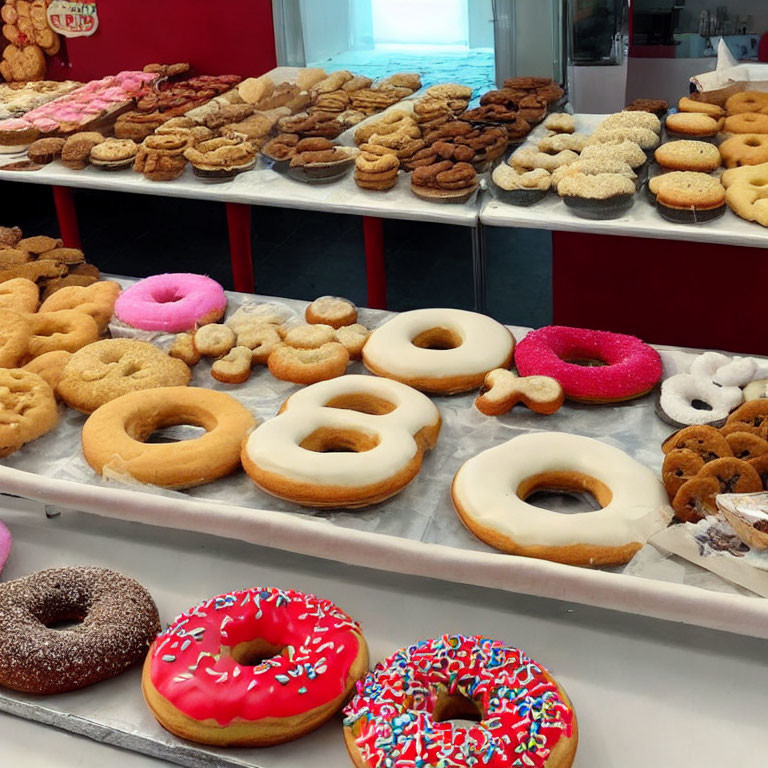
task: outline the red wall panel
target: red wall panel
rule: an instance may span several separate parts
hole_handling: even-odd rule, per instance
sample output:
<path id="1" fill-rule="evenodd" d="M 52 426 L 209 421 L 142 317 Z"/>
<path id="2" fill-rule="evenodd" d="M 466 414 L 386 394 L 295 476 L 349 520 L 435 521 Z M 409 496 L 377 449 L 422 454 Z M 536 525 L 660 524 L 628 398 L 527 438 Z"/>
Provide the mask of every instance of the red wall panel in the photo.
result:
<path id="1" fill-rule="evenodd" d="M 127 69 L 140 69 L 146 64 L 154 62 L 170 63 L 188 60 L 199 73 L 258 75 L 274 67 L 276 60 L 270 0 L 154 0 L 147 2 L 132 0 L 98 0 L 99 27 L 93 36 L 65 40 L 66 50 L 49 64 L 49 76 L 56 79 L 70 78 L 85 81 Z"/>

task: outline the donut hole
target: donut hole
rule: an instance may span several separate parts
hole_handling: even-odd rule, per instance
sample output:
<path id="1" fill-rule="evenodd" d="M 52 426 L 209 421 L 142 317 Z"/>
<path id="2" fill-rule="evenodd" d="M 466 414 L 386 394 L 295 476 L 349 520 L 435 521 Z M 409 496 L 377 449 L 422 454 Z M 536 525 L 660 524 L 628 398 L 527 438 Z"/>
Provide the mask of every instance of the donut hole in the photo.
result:
<path id="1" fill-rule="evenodd" d="M 45 628 L 56 631 L 67 631 L 75 629 L 82 624 L 84 617 L 80 616 L 67 616 L 63 617 L 58 617 L 50 621 L 45 623 Z"/>
<path id="2" fill-rule="evenodd" d="M 125 432 L 134 440 L 144 443 L 161 443 L 174 442 L 195 439 L 212 430 L 217 426 L 217 420 L 212 413 L 198 411 L 186 413 L 182 412 L 176 413 L 146 414 L 138 413 L 133 415 L 133 419 L 125 422 Z"/>
<path id="3" fill-rule="evenodd" d="M 751 147 L 760 147 L 762 144 L 762 142 L 755 138 L 750 138 L 745 140 L 745 145 Z"/>
<path id="4" fill-rule="evenodd" d="M 183 296 L 178 294 L 176 286 L 163 286 L 154 289 L 151 293 L 152 299 L 157 303 L 174 303 L 179 301 L 184 298 Z"/>
<path id="5" fill-rule="evenodd" d="M 458 348 L 464 342 L 458 333 L 450 329 L 441 327 L 435 327 L 422 332 L 412 339 L 411 342 L 414 346 L 425 349 L 440 350 L 448 350 Z"/>
<path id="6" fill-rule="evenodd" d="M 306 450 L 321 453 L 359 453 L 368 451 L 376 447 L 379 443 L 378 436 L 350 429 L 338 429 L 322 427 L 315 430 L 301 442 L 300 447 Z"/>
<path id="7" fill-rule="evenodd" d="M 181 442 L 201 438 L 206 432 L 205 428 L 193 425 L 184 424 L 170 427 L 164 427 L 153 431 L 143 442 L 150 444 L 164 444 Z"/>
<path id="8" fill-rule="evenodd" d="M 450 694 L 443 692 L 437 696 L 432 714 L 433 720 L 438 723 L 450 721 L 457 727 L 469 727 L 475 723 L 482 722 L 482 711 L 475 701 L 461 694 Z"/>
<path id="9" fill-rule="evenodd" d="M 567 471 L 551 471 L 533 475 L 523 480 L 516 489 L 518 497 L 529 504 L 551 511 L 568 514 L 592 511 L 608 506 L 612 499 L 612 492 L 604 483 L 592 476 L 577 472 Z"/>
<path id="10" fill-rule="evenodd" d="M 567 363 L 584 367 L 602 367 L 610 364 L 601 359 L 577 353 L 561 358 Z"/>
<path id="11" fill-rule="evenodd" d="M 705 411 L 709 411 L 713 410 L 711 404 L 699 399 L 693 399 L 691 402 L 691 407 L 696 410 Z"/>
<path id="12" fill-rule="evenodd" d="M 285 649 L 285 646 L 275 645 L 261 638 L 257 638 L 252 640 L 242 642 L 231 648 L 230 655 L 236 663 L 242 666 L 257 666 L 265 661 L 280 656 Z"/>
<path id="13" fill-rule="evenodd" d="M 355 393 L 351 393 L 335 397 L 325 403 L 324 407 L 346 410 L 350 410 L 370 415 L 385 415 L 390 413 L 396 409 L 396 405 L 384 399 L 369 394 Z"/>

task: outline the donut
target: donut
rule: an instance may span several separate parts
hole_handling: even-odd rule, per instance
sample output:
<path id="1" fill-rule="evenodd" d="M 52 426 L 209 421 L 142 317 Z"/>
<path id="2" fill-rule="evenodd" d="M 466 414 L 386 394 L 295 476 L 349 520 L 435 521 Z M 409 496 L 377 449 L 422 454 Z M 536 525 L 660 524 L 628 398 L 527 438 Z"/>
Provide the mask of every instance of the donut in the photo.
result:
<path id="1" fill-rule="evenodd" d="M 422 391 L 440 394 L 456 394 L 481 387 L 486 374 L 496 368 L 508 368 L 511 363 L 515 344 L 515 338 L 506 327 L 486 315 L 458 309 L 418 309 L 399 314 L 371 333 L 363 349 L 363 361 L 367 369 L 376 375 L 396 380 Z"/>
<path id="2" fill-rule="evenodd" d="M 219 595 L 197 605 L 174 620 L 155 640 L 146 658 L 142 675 L 142 690 L 149 708 L 164 728 L 187 740 L 219 746 L 266 746 L 292 740 L 316 728 L 333 716 L 368 669 L 368 648 L 359 625 L 330 601 L 292 590 L 258 587 Z"/>
<path id="3" fill-rule="evenodd" d="M 6 526 L 0 521 L 0 573 L 2 573 L 4 567 L 10 555 L 12 547 L 12 535 Z"/>
<path id="4" fill-rule="evenodd" d="M 676 426 L 713 424 L 722 425 L 729 413 L 743 402 L 743 392 L 738 386 L 719 386 L 707 378 L 688 374 L 676 374 L 665 380 L 662 384 L 658 403 L 661 417 L 666 421 Z"/>
<path id="5" fill-rule="evenodd" d="M 187 273 L 167 273 L 146 278 L 136 283 L 122 293 L 115 303 L 115 314 L 119 320 L 137 329 L 148 331 L 179 332 L 193 330 L 196 326 L 215 322 L 223 316 L 228 301 L 220 284 L 206 276 Z"/>
<path id="6" fill-rule="evenodd" d="M 540 558 L 573 565 L 596 566 L 620 565 L 629 561 L 651 535 L 665 526 L 667 498 L 664 488 L 653 472 L 619 449 L 591 438 L 566 433 L 542 432 L 520 435 L 507 442 L 484 451 L 465 462 L 455 475 L 452 486 L 453 503 L 462 522 L 479 538 L 494 548 L 513 554 Z M 525 499 L 541 489 L 591 494 L 602 508 L 595 511 L 564 515 L 528 504 Z"/>
<path id="7" fill-rule="evenodd" d="M 725 133 L 744 134 L 763 134 L 768 133 L 768 114 L 763 114 L 748 112 L 730 116 L 725 119 L 724 126 Z"/>
<path id="8" fill-rule="evenodd" d="M 531 768 L 568 768 L 573 764 L 578 742 L 577 716 L 564 689 L 548 672 L 520 650 L 482 636 L 446 635 L 402 649 L 383 661 L 357 685 L 357 693 L 344 710 L 344 734 L 347 748 L 357 768 L 388 768 L 439 767 L 452 768 L 524 766 Z M 479 721 L 464 727 L 449 721 L 453 718 L 469 718 Z"/>
<path id="9" fill-rule="evenodd" d="M 318 323 L 328 325 L 335 329 L 354 324 L 357 320 L 357 310 L 354 304 L 343 298 L 330 296 L 326 296 L 316 299 L 306 307 L 305 316 L 307 323 L 314 324 Z"/>
<path id="10" fill-rule="evenodd" d="M 254 483 L 268 493 L 307 506 L 357 508 L 380 502 L 402 490 L 419 472 L 425 452 L 435 446 L 441 425 L 440 412 L 426 396 L 399 382 L 362 375 L 347 375 L 310 386 L 293 394 L 284 404 L 279 415 L 254 430 L 243 446 L 242 465 Z"/>
<path id="11" fill-rule="evenodd" d="M 72 355 L 64 367 L 57 389 L 59 395 L 66 404 L 84 413 L 90 414 L 102 405 L 129 392 L 172 386 L 185 386 L 190 382 L 191 372 L 185 363 L 164 353 L 157 347 L 147 342 L 128 339 L 106 339 L 88 345 Z"/>
<path id="12" fill-rule="evenodd" d="M 71 567 L 44 570 L 0 585 L 0 686 L 35 694 L 56 694 L 78 689 L 118 675 L 144 658 L 154 638 L 161 628 L 157 609 L 149 593 L 135 580 L 109 569 L 92 567 Z M 54 624 L 77 621 L 79 625 L 71 631 L 56 631 Z"/>
<path id="13" fill-rule="evenodd" d="M 82 430 L 82 448 L 86 460 L 99 475 L 128 475 L 138 481 L 173 489 L 187 488 L 207 483 L 236 471 L 240 465 L 239 457 L 241 444 L 255 424 L 255 419 L 247 409 L 229 395 L 213 390 L 177 386 L 130 392 L 99 407 L 86 421 Z M 189 423 L 204 428 L 207 433 L 199 438 L 171 443 L 144 443 L 156 429 Z"/>
<path id="14" fill-rule="evenodd" d="M 763 109 L 768 107 L 768 93 L 754 90 L 748 90 L 733 95 L 728 98 L 725 104 L 726 112 L 730 115 L 734 115 L 742 113 L 759 112 Z"/>
<path id="15" fill-rule="evenodd" d="M 768 163 L 768 135 L 744 133 L 732 136 L 720 144 L 719 149 L 722 160 L 726 168 L 734 168 L 746 165 L 750 166 Z"/>
<path id="16" fill-rule="evenodd" d="M 601 403 L 619 402 L 639 397 L 650 391 L 662 376 L 662 364 L 658 352 L 638 338 L 629 335 L 561 326 L 548 326 L 529 332 L 518 345 L 515 354 L 515 363 L 520 376 L 545 375 L 560 381 L 567 398 L 575 401 Z M 594 366 L 588 364 L 595 361 L 604 364 Z"/>

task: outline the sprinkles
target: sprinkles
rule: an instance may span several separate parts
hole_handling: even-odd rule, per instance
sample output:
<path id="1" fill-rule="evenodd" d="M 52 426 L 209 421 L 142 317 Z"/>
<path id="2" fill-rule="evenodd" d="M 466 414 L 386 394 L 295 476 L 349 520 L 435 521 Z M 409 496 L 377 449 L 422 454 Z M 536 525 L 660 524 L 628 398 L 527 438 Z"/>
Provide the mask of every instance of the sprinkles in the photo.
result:
<path id="1" fill-rule="evenodd" d="M 366 766 L 378 768 L 544 768 L 553 748 L 561 738 L 570 738 L 575 732 L 575 716 L 556 685 L 543 669 L 519 650 L 487 638 L 446 635 L 401 650 L 376 666 L 375 670 L 357 685 L 357 694 L 345 709 L 344 727 L 350 729 Z M 438 704 L 448 697 L 461 697 L 476 704 L 482 716 L 481 721 L 469 727 L 457 727 L 449 720 L 440 723 L 432 716 Z"/>

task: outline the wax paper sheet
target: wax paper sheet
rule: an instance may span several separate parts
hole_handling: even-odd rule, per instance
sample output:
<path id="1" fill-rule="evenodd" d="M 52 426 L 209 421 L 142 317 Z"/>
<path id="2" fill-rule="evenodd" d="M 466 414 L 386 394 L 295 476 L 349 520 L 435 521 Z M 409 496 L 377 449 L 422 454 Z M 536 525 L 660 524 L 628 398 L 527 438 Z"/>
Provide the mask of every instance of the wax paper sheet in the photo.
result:
<path id="1" fill-rule="evenodd" d="M 310 510 L 273 497 L 256 488 L 244 472 L 187 491 L 172 491 L 144 485 L 114 472 L 106 478 L 98 477 L 84 460 L 80 446 L 80 434 L 86 416 L 61 405 L 61 422 L 56 429 L 2 461 L 5 465 L 45 477 L 69 480 L 93 486 L 126 488 L 173 498 L 225 503 L 246 508 L 273 510 L 308 519 L 324 520 L 339 527 L 452 547 L 463 551 L 494 552 L 492 548 L 474 537 L 462 524 L 454 510 L 450 497 L 451 478 L 465 461 L 480 452 L 529 431 L 551 431 L 578 434 L 595 438 L 620 448 L 659 473 L 662 461 L 661 442 L 674 430 L 655 415 L 655 394 L 622 404 L 597 406 L 568 403 L 552 416 L 540 416 L 520 406 L 500 417 L 486 417 L 473 407 L 474 394 L 433 398 L 443 417 L 443 427 L 436 448 L 426 456 L 420 475 L 401 493 L 384 503 L 362 510 Z M 204 359 L 194 369 L 192 384 L 228 392 L 241 401 L 261 420 L 274 416 L 285 399 L 299 387 L 276 379 L 263 366 L 255 369 L 250 379 L 242 385 L 228 385 L 215 381 L 210 374 L 211 361 Z M 679 560 L 679 567 L 671 570 L 663 561 L 640 554 L 625 568 L 628 574 L 722 590 L 722 578 Z M 293 323 L 303 322 L 304 301 L 230 293 L 227 317 L 244 303 L 275 302 Z M 695 353 L 662 348 L 666 376 L 686 370 Z M 393 315 L 385 311 L 360 309 L 359 321 L 373 329 Z M 586 508 L 567 497 L 553 496 L 546 500 L 546 505 L 566 513 Z M 176 428 L 167 437 L 189 437 L 191 428 Z M 153 340 L 166 349 L 172 337 L 160 335 Z M 515 337 L 520 340 L 529 329 L 512 326 Z M 351 364 L 349 373 L 366 373 L 361 363 Z M 120 279 L 127 286 L 131 279 Z"/>

